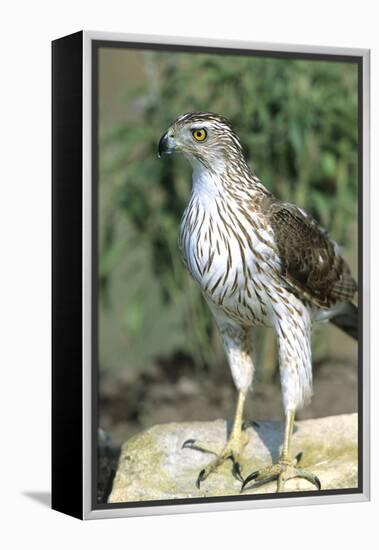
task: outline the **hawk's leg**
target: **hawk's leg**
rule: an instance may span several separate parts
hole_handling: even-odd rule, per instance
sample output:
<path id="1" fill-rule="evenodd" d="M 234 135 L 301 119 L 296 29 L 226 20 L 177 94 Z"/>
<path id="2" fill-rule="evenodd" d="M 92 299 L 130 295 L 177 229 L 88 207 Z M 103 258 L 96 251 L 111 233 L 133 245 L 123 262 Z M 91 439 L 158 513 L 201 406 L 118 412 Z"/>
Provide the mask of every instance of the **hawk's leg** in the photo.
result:
<path id="1" fill-rule="evenodd" d="M 241 492 L 250 482 L 254 482 L 249 488 L 251 489 L 262 485 L 271 481 L 277 480 L 277 492 L 283 492 L 286 481 L 295 478 L 303 478 L 307 480 L 319 490 L 321 489 L 321 483 L 317 476 L 307 471 L 297 467 L 301 457 L 301 453 L 293 458 L 291 450 L 291 444 L 293 429 L 295 414 L 295 410 L 288 410 L 286 417 L 286 423 L 283 447 L 279 459 L 278 463 L 256 471 L 247 476 L 242 485 Z"/>
<path id="2" fill-rule="evenodd" d="M 183 448 L 188 448 L 216 455 L 216 458 L 200 471 L 196 484 L 199 489 L 200 483 L 203 481 L 224 462 L 229 459 L 233 462 L 232 473 L 239 481 L 243 481 L 241 473 L 240 460 L 242 451 L 248 440 L 248 437 L 242 426 L 244 405 L 246 397 L 246 390 L 239 390 L 237 406 L 232 429 L 230 436 L 224 448 L 219 452 L 209 448 L 204 444 L 194 439 L 189 439 L 183 444 Z"/>

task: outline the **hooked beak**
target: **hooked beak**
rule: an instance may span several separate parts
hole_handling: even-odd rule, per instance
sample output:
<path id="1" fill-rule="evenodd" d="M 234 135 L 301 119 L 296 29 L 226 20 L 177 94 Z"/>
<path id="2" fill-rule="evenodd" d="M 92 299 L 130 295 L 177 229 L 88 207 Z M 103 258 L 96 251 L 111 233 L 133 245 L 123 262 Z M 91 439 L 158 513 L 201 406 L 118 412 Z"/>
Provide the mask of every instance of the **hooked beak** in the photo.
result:
<path id="1" fill-rule="evenodd" d="M 159 142 L 158 149 L 158 158 L 161 158 L 163 154 L 164 155 L 168 155 L 172 154 L 176 147 L 176 143 L 174 138 L 169 136 L 166 132 L 161 138 Z"/>

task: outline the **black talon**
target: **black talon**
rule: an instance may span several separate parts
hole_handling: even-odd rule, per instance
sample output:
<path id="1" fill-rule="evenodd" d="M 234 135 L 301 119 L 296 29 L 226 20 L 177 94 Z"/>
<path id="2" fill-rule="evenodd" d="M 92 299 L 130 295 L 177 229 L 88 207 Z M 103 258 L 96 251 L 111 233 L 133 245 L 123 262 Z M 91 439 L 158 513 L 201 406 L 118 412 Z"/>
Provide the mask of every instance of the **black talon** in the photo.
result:
<path id="1" fill-rule="evenodd" d="M 278 476 L 277 474 L 272 474 L 274 475 L 269 476 L 257 481 L 248 488 L 249 489 L 255 489 L 268 483 L 272 481 L 273 481 L 277 480 Z M 242 491 L 242 486 L 241 488 L 241 493 Z"/>
<path id="2" fill-rule="evenodd" d="M 184 448 L 190 448 L 192 447 L 190 446 L 194 444 L 196 440 L 194 439 L 190 439 L 186 440 L 183 444 L 181 448 L 183 449 Z"/>
<path id="3" fill-rule="evenodd" d="M 208 450 L 196 445 L 196 439 L 187 439 L 183 444 L 181 448 L 187 448 L 198 451 L 203 453 L 207 453 L 212 454 L 218 456 L 216 455 L 218 454 L 211 450 Z"/>
<path id="4" fill-rule="evenodd" d="M 199 490 L 200 488 L 200 484 L 204 479 L 205 469 L 201 470 L 198 477 L 196 481 L 196 486 Z"/>
<path id="5" fill-rule="evenodd" d="M 321 483 L 318 477 L 316 475 L 314 478 L 315 484 L 318 490 L 321 490 Z"/>
<path id="6" fill-rule="evenodd" d="M 234 477 L 234 478 L 243 483 L 244 481 L 244 480 L 241 473 L 240 464 L 237 462 L 233 462 L 232 473 L 232 474 Z"/>
<path id="7" fill-rule="evenodd" d="M 304 453 L 300 452 L 296 455 L 295 460 L 296 460 L 296 464 L 297 464 L 301 461 L 303 454 Z"/>
<path id="8" fill-rule="evenodd" d="M 242 484 L 241 488 L 241 492 L 243 491 L 247 484 L 251 481 L 255 480 L 259 475 L 259 470 L 258 470 L 256 471 L 255 471 L 245 478 L 245 479 Z"/>

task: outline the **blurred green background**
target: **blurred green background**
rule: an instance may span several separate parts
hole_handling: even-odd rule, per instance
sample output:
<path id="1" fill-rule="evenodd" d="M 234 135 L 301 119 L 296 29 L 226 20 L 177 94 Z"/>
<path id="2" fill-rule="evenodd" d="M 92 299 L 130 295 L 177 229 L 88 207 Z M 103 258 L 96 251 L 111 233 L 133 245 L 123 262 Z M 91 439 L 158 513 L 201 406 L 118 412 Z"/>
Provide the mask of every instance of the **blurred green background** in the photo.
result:
<path id="1" fill-rule="evenodd" d="M 177 247 L 178 225 L 190 193 L 191 173 L 189 164 L 179 156 L 161 161 L 157 160 L 157 143 L 171 122 L 182 113 L 195 110 L 217 112 L 228 118 L 241 139 L 248 159 L 265 185 L 279 197 L 303 207 L 317 219 L 342 247 L 355 275 L 357 267 L 357 65 L 325 61 L 145 51 L 119 48 L 100 48 L 99 53 L 99 308 L 100 424 L 118 443 L 143 428 L 158 422 L 225 417 L 233 414 L 235 394 L 232 381 L 212 319 L 198 289 L 184 270 Z M 357 373 L 356 344 L 332 326 L 322 325 L 314 331 L 313 345 L 315 380 L 315 396 L 311 406 L 299 413 L 299 417 L 320 416 L 356 410 Z M 247 405 L 247 415 L 256 419 L 281 417 L 281 406 L 275 338 L 269 329 L 256 329 L 256 389 Z"/>

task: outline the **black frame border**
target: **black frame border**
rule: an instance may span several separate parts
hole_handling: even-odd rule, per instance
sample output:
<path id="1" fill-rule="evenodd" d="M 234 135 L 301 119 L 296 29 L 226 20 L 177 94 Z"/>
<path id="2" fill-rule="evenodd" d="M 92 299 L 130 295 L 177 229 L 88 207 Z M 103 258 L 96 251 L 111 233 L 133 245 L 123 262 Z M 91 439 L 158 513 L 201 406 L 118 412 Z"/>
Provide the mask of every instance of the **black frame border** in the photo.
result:
<path id="1" fill-rule="evenodd" d="M 83 368 L 82 351 L 82 192 L 83 179 L 82 175 L 83 157 L 82 153 L 83 119 L 83 31 L 52 41 L 52 471 L 52 508 L 78 518 L 83 518 L 83 423 L 82 375 Z"/>

